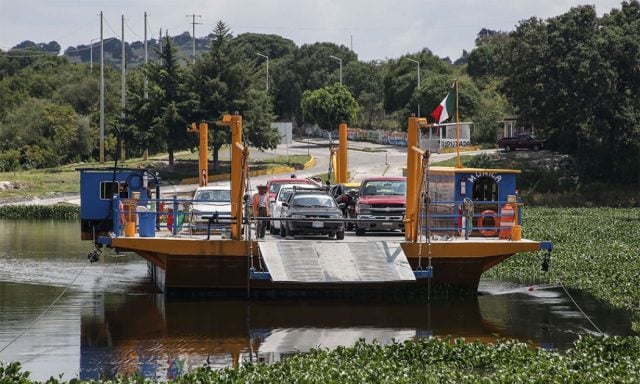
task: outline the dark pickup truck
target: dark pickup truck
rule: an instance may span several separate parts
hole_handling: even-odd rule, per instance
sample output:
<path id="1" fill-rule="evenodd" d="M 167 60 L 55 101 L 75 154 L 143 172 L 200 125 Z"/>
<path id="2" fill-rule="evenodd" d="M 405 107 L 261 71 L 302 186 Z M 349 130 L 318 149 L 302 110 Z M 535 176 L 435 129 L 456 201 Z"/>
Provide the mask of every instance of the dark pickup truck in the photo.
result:
<path id="1" fill-rule="evenodd" d="M 498 140 L 497 144 L 499 148 L 504 148 L 506 152 L 512 151 L 518 149 L 527 149 L 537 151 L 544 148 L 544 140 L 535 139 L 535 138 L 528 134 L 520 134 L 514 137 L 505 137 Z"/>

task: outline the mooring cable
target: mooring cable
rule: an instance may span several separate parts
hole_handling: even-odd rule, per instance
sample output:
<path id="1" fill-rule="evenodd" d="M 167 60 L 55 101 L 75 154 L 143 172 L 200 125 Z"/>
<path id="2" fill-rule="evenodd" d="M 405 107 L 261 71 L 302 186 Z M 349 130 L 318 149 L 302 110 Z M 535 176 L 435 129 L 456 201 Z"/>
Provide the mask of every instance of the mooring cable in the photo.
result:
<path id="1" fill-rule="evenodd" d="M 576 307 L 597 331 L 599 334 L 604 336 L 604 334 L 601 330 L 591 319 L 582 309 L 573 298 L 566 288 L 562 282 L 559 282 L 560 287 L 562 287 L 564 291 Z"/>
<path id="2" fill-rule="evenodd" d="M 78 272 L 74 278 L 47 308 L 33 321 L 21 332 L 13 339 L 1 349 L 0 348 L 0 353 L 7 349 L 11 345 L 16 341 L 23 335 L 45 315 L 59 300 L 75 282 L 79 276 L 83 273 L 88 264 L 85 264 L 82 269 Z"/>

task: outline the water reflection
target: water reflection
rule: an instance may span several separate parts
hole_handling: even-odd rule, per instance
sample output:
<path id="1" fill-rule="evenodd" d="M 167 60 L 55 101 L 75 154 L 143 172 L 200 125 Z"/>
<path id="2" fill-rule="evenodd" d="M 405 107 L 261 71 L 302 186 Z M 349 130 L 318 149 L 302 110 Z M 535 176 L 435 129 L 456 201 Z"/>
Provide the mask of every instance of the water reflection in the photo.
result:
<path id="1" fill-rule="evenodd" d="M 103 302 L 103 317 L 94 316 L 98 311 L 82 316 L 81 355 L 80 378 L 94 379 L 115 374 L 132 374 L 139 371 L 144 377 L 158 379 L 170 378 L 207 363 L 214 367 L 236 366 L 246 361 L 275 362 L 293 354 L 307 351 L 314 347 L 329 348 L 352 345 L 358 340 L 377 341 L 383 344 L 436 335 L 462 337 L 472 340 L 494 341 L 499 338 L 515 338 L 549 348 L 568 348 L 580 333 L 590 332 L 590 324 L 556 287 L 539 287 L 531 291 L 525 287 L 518 292 L 467 299 L 440 299 L 427 303 L 412 304 L 335 302 L 256 302 L 234 301 L 194 302 L 165 302 L 161 296 L 128 296 L 119 304 Z M 601 317 L 616 315 L 619 322 L 602 323 L 608 334 L 632 334 L 629 321 L 622 312 L 611 310 Z"/>
<path id="2" fill-rule="evenodd" d="M 79 241 L 78 222 L 36 222 L 0 220 L 0 327 L 0 361 L 20 361 L 33 379 L 41 381 L 64 373 L 64 379 L 96 379 L 139 372 L 146 378 L 169 379 L 206 363 L 214 367 L 235 366 L 247 361 L 273 362 L 314 347 L 333 348 L 339 345 L 351 345 L 361 338 L 382 343 L 432 336 L 450 336 L 492 341 L 498 338 L 514 338 L 545 347 L 562 349 L 570 346 L 580 333 L 594 332 L 594 328 L 560 287 L 540 286 L 532 288 L 500 282 L 482 281 L 483 296 L 468 299 L 440 298 L 428 303 L 374 303 L 323 301 L 268 301 L 258 302 L 236 301 L 165 301 L 163 296 L 152 294 L 145 261 L 134 255 L 104 255 L 99 263 L 88 264 L 86 254 L 91 248 L 90 243 Z M 627 312 L 612 309 L 581 292 L 570 291 L 576 302 L 600 329 L 611 335 L 632 335 Z"/>

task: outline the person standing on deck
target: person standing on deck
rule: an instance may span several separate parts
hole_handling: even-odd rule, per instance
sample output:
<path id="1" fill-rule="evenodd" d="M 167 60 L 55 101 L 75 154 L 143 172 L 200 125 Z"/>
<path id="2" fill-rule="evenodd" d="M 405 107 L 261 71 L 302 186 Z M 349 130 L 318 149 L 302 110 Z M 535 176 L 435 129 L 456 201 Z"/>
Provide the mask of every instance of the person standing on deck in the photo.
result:
<path id="1" fill-rule="evenodd" d="M 268 217 L 269 215 L 268 209 L 269 205 L 269 196 L 266 185 L 257 185 L 258 192 L 253 195 L 252 201 L 253 217 Z M 256 225 L 256 233 L 258 238 L 264 238 L 266 229 L 266 221 L 259 220 Z"/>

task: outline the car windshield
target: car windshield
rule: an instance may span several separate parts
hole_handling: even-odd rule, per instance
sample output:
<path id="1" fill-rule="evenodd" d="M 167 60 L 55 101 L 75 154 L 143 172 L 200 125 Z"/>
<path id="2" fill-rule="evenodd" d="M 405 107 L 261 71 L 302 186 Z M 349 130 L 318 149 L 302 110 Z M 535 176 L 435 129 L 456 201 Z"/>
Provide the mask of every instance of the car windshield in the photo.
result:
<path id="1" fill-rule="evenodd" d="M 381 180 L 379 181 L 369 181 L 362 186 L 361 195 L 367 196 L 368 195 L 405 195 L 406 191 L 406 180 Z"/>
<path id="2" fill-rule="evenodd" d="M 331 196 L 323 195 L 301 195 L 293 197 L 293 207 L 309 208 L 313 207 L 318 208 L 322 207 L 327 208 L 335 208 L 336 204 L 335 200 Z"/>
<path id="3" fill-rule="evenodd" d="M 273 183 L 270 185 L 269 192 L 277 194 L 280 189 L 281 185 L 282 184 Z"/>
<path id="4" fill-rule="evenodd" d="M 287 188 L 280 191 L 278 199 L 278 201 L 286 201 L 289 197 L 293 191 L 293 189 L 289 188 Z"/>
<path id="5" fill-rule="evenodd" d="M 230 190 L 200 190 L 195 194 L 194 200 L 216 202 L 230 202 Z"/>

